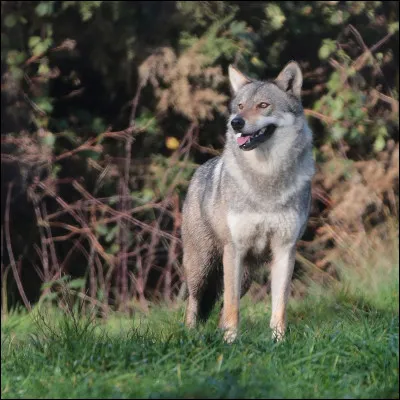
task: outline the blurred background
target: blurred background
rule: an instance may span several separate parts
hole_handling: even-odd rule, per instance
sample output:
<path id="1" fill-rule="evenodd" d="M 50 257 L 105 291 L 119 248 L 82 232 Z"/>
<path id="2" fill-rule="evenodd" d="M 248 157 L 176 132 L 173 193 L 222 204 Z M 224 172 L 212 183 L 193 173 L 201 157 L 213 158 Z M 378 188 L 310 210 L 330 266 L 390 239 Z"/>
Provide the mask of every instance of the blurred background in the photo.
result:
<path id="1" fill-rule="evenodd" d="M 398 49 L 399 3 L 395 1 L 192 1 L 1 1 L 1 265 L 2 315 L 18 304 L 30 309 L 36 302 L 45 301 L 62 305 L 64 288 L 104 315 L 113 310 L 132 313 L 138 307 L 145 310 L 154 302 L 174 303 L 185 295 L 180 234 L 182 201 L 195 168 L 223 150 L 230 90 L 226 71 L 231 62 L 252 78 L 273 79 L 289 60 L 296 60 L 303 70 L 304 82 L 302 96 L 306 115 L 314 134 L 317 173 L 314 181 L 312 211 L 307 231 L 298 246 L 292 296 L 302 297 L 313 283 L 324 286 L 340 280 L 343 273 L 357 273 L 359 282 L 372 274 L 384 275 L 398 261 L 399 81 Z M 250 294 L 256 302 L 269 294 L 267 272 L 254 285 Z"/>

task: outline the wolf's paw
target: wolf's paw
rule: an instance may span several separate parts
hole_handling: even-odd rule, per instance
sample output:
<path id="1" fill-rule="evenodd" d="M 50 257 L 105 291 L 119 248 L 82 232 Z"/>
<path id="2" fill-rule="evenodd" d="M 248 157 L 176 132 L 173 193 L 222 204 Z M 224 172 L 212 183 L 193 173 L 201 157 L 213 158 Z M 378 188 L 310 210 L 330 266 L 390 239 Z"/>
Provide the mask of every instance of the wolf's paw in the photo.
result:
<path id="1" fill-rule="evenodd" d="M 277 323 L 271 322 L 270 327 L 272 330 L 272 337 L 273 341 L 277 342 L 281 342 L 284 339 L 285 333 L 286 328 L 285 323 L 281 322 Z"/>
<path id="2" fill-rule="evenodd" d="M 272 335 L 272 340 L 276 342 L 280 342 L 283 341 L 285 334 L 285 332 L 278 329 L 274 329 Z"/>
<path id="3" fill-rule="evenodd" d="M 237 336 L 237 329 L 233 328 L 227 328 L 224 334 L 224 341 L 229 344 L 231 344 L 236 340 Z"/>

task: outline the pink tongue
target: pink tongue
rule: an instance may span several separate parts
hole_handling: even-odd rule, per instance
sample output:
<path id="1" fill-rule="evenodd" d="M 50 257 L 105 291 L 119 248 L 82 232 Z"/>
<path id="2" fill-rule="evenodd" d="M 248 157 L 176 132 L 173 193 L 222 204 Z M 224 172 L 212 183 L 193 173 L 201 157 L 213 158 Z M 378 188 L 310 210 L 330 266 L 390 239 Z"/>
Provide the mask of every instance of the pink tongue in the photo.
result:
<path id="1" fill-rule="evenodd" d="M 250 138 L 250 136 L 241 136 L 243 137 L 238 137 L 237 140 L 238 145 L 240 146 L 246 143 Z"/>

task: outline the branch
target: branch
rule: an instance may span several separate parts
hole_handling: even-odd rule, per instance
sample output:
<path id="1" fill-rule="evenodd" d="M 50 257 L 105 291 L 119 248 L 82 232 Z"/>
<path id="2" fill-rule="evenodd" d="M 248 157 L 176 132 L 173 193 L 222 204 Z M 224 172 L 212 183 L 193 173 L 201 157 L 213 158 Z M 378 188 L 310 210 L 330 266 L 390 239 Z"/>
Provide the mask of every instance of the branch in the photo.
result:
<path id="1" fill-rule="evenodd" d="M 13 183 L 12 181 L 9 185 L 6 202 L 5 221 L 5 233 L 7 248 L 12 269 L 13 273 L 17 286 L 18 290 L 25 305 L 28 310 L 31 311 L 31 307 L 29 302 L 27 298 L 20 279 L 16 263 L 14 258 L 11 241 L 9 226 L 10 204 L 12 189 Z"/>

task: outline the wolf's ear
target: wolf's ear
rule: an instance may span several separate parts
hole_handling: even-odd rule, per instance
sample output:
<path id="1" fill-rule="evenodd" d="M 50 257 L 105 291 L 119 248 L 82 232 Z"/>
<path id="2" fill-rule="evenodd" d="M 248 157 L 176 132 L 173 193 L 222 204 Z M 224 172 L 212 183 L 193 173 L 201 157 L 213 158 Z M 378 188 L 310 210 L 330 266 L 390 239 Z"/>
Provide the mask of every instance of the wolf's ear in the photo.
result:
<path id="1" fill-rule="evenodd" d="M 228 70 L 230 83 L 234 93 L 236 93 L 240 88 L 246 84 L 251 82 L 251 80 L 234 67 L 231 65 L 229 65 L 229 69 Z"/>
<path id="2" fill-rule="evenodd" d="M 291 61 L 293 62 L 288 63 L 284 69 L 280 73 L 276 79 L 275 82 L 280 88 L 286 92 L 292 93 L 295 96 L 300 99 L 303 79 L 301 70 L 297 62 Z"/>

